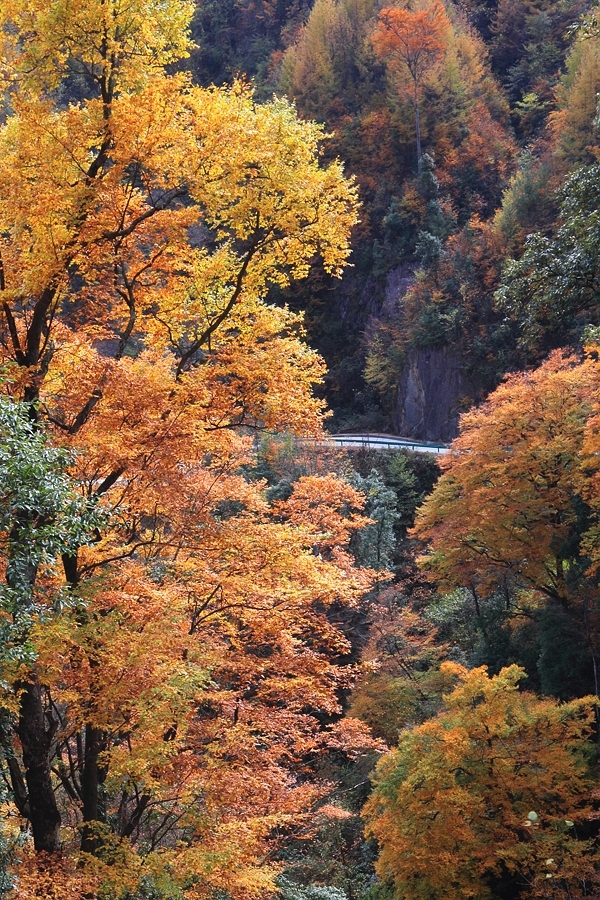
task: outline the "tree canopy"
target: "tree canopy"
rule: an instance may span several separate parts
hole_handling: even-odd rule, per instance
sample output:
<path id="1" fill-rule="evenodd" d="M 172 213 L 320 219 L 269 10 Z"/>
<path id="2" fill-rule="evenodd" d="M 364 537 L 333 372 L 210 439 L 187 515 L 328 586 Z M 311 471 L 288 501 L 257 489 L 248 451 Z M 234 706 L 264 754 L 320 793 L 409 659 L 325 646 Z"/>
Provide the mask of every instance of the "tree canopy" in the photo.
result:
<path id="1" fill-rule="evenodd" d="M 402 734 L 397 747 L 378 766 L 374 791 L 365 808 L 369 833 L 377 838 L 382 850 L 377 866 L 381 878 L 393 881 L 395 896 L 415 900 L 423 898 L 461 900 L 465 897 L 490 898 L 500 896 L 503 885 L 513 896 L 548 898 L 589 896 L 597 883 L 597 848 L 585 836 L 592 810 L 590 803 L 590 775 L 587 752 L 595 698 L 585 698 L 563 706 L 517 690 L 523 671 L 512 665 L 491 678 L 483 667 L 469 671 L 454 663 L 444 663 L 442 669 L 456 678 L 456 688 L 444 697 L 445 708 L 433 719 Z"/>
<path id="2" fill-rule="evenodd" d="M 495 296 L 500 308 L 513 316 L 521 325 L 523 343 L 543 348 L 568 338 L 574 327 L 585 316 L 584 323 L 597 322 L 600 299 L 600 226 L 599 215 L 600 187 L 600 166 L 593 165 L 578 168 L 566 181 L 561 191 L 560 220 L 554 234 L 549 236 L 536 232 L 528 237 L 523 255 L 517 260 L 509 260 L 504 268 L 501 285 Z"/>
<path id="3" fill-rule="evenodd" d="M 302 342 L 302 317 L 267 303 L 268 287 L 306 276 L 316 255 L 333 276 L 345 265 L 357 212 L 356 192 L 338 162 L 320 165 L 321 127 L 301 121 L 282 99 L 258 106 L 246 85 L 214 90 L 194 86 L 189 76 L 164 69 L 189 53 L 190 3 L 40 2 L 3 3 L 0 21 L 6 116 L 0 131 L 0 282 L 6 391 L 24 404 L 30 424 L 15 431 L 18 464 L 36 447 L 55 446 L 56 486 L 66 467 L 83 509 L 98 510 L 60 542 L 44 537 L 44 568 L 24 548 L 33 527 L 48 533 L 55 520 L 40 496 L 13 495 L 13 519 L 4 523 L 6 590 L 16 592 L 15 560 L 27 555 L 26 590 L 5 613 L 15 624 L 32 594 L 39 598 L 26 623 L 27 658 L 5 659 L 2 702 L 5 713 L 4 766 L 16 813 L 31 824 L 35 854 L 22 850 L 18 895 L 136 895 L 145 889 L 198 899 L 219 890 L 246 897 L 264 891 L 276 871 L 260 862 L 278 827 L 291 822 L 322 795 L 317 781 L 294 775 L 299 762 L 319 755 L 331 740 L 342 753 L 370 740 L 359 724 L 341 731 L 323 728 L 316 714 L 335 717 L 341 672 L 334 662 L 347 643 L 325 614 L 331 603 L 351 603 L 373 581 L 370 571 L 356 567 L 345 546 L 361 522 L 362 497 L 346 485 L 341 491 L 344 527 L 328 539 L 327 554 L 314 555 L 321 520 L 268 506 L 262 482 L 246 479 L 254 431 L 286 429 L 320 435 L 323 405 L 311 392 L 324 373 L 321 359 Z"/>
<path id="4" fill-rule="evenodd" d="M 483 405 L 462 416 L 460 436 L 453 443 L 444 474 L 419 512 L 414 533 L 431 543 L 431 552 L 422 559 L 443 587 L 475 585 L 484 591 L 503 579 L 540 592 L 567 605 L 578 602 L 591 589 L 585 578 L 590 562 L 581 552 L 581 538 L 592 524 L 590 503 L 594 503 L 594 482 L 599 465 L 588 449 L 598 412 L 600 366 L 595 349 L 583 361 L 556 351 L 540 368 L 508 377 Z"/>
<path id="5" fill-rule="evenodd" d="M 598 334 L 598 17 L 588 0 L 427 0 L 389 5 L 363 0 L 4 0 L 0 8 L 0 895 L 17 900 L 327 900 L 576 898 L 597 896 L 598 791 L 594 765 L 600 683 L 600 398 Z M 325 441 L 326 397 L 335 404 L 335 430 L 434 429 L 423 437 L 459 434 L 439 468 L 434 457 L 402 451 L 336 450 Z M 360 819 L 376 751 L 384 752 L 364 814 L 381 853 L 364 835 Z"/>

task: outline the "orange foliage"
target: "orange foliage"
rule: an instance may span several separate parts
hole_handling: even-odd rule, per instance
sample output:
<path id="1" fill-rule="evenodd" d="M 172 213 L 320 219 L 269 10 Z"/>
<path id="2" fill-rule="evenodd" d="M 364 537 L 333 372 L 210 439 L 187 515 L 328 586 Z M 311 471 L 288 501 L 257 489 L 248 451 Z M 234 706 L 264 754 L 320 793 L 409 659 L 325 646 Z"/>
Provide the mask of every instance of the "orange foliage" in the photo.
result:
<path id="1" fill-rule="evenodd" d="M 441 669 L 459 683 L 444 699 L 446 708 L 437 717 L 402 734 L 397 748 L 379 763 L 374 793 L 365 807 L 369 833 L 377 838 L 381 851 L 377 867 L 380 878 L 392 880 L 399 894 L 407 900 L 462 900 L 466 897 L 493 898 L 504 877 L 530 898 L 590 897 L 598 883 L 596 843 L 582 837 L 592 813 L 590 789 L 591 781 L 586 760 L 592 726 L 594 697 L 562 705 L 517 690 L 524 672 L 515 665 L 504 669 L 496 677 L 488 677 L 485 667 L 468 671 L 455 663 L 444 663 Z"/>
<path id="2" fill-rule="evenodd" d="M 314 536 L 320 551 L 347 544 L 354 533 L 373 521 L 358 513 L 364 505 L 364 496 L 334 474 L 319 477 L 309 476 L 302 477 L 295 483 L 292 495 L 287 501 L 275 504 L 275 510 L 293 525 L 306 527 Z"/>
<path id="3" fill-rule="evenodd" d="M 378 28 L 373 37 L 373 44 L 378 55 L 387 62 L 394 74 L 398 75 L 408 71 L 412 83 L 411 90 L 407 92 L 415 111 L 418 167 L 421 172 L 421 140 L 419 102 L 424 78 L 437 64 L 442 58 L 445 50 L 445 36 L 450 26 L 443 4 L 439 0 L 435 0 L 427 9 L 413 12 L 396 7 L 384 8 L 379 15 Z"/>
<path id="4" fill-rule="evenodd" d="M 444 50 L 444 34 L 450 25 L 441 0 L 436 0 L 426 10 L 411 11 L 397 7 L 383 8 L 380 13 L 378 29 L 372 39 L 377 52 L 383 59 L 390 60 L 394 68 L 407 67 L 416 91 L 420 88 L 424 76 L 442 57 Z"/>
<path id="5" fill-rule="evenodd" d="M 599 466 L 597 454 L 583 452 L 586 446 L 594 447 L 593 422 L 597 420 L 600 391 L 600 364 L 594 352 L 581 361 L 556 352 L 538 370 L 510 377 L 489 398 L 485 405 L 462 416 L 461 432 L 444 464 L 446 471 L 419 513 L 414 533 L 431 544 L 431 550 L 422 562 L 444 588 L 461 585 L 480 585 L 486 592 L 503 579 L 535 590 L 566 605 L 596 594 L 592 586 L 581 582 L 583 575 L 577 537 L 583 501 L 595 503 L 594 492 Z"/>
<path id="6" fill-rule="evenodd" d="M 69 897 L 75 900 L 89 896 L 94 896 L 99 884 L 99 879 L 93 874 L 78 869 L 73 859 L 42 854 L 35 855 L 25 850 L 20 861 L 18 890 L 8 895 L 19 900 L 64 900 Z"/>
<path id="7" fill-rule="evenodd" d="M 317 253 L 331 274 L 339 273 L 349 254 L 349 229 L 356 220 L 356 193 L 337 164 L 319 166 L 321 129 L 299 121 L 287 102 L 256 105 L 248 88 L 201 90 L 180 75 L 167 76 L 160 67 L 187 52 L 185 25 L 191 5 L 137 0 L 108 21 L 104 2 L 52 7 L 51 28 L 42 3 L 14 0 L 0 10 L 4 62 L 10 63 L 13 112 L 0 130 L 0 212 L 3 318 L 2 359 L 10 368 L 9 390 L 23 397 L 56 443 L 73 449 L 72 481 L 108 515 L 93 544 L 64 555 L 62 566 L 38 572 L 43 608 L 33 617 L 26 637 L 37 658 L 28 668 L 3 659 L 4 704 L 21 713 L 13 725 L 15 818 L 30 818 L 36 851 L 65 852 L 65 870 L 55 877 L 65 896 L 77 896 L 78 878 L 86 895 L 135 893 L 142 878 L 193 900 L 223 891 L 240 898 L 269 892 L 276 867 L 264 862 L 279 827 L 300 819 L 327 788 L 311 779 L 311 762 L 331 746 L 348 754 L 370 743 L 363 728 L 323 731 L 317 714 L 339 714 L 338 690 L 352 679 L 334 661 L 347 650 L 347 641 L 326 615 L 332 604 L 354 603 L 372 583 L 372 573 L 355 567 L 346 547 L 351 532 L 362 524 L 360 495 L 331 477 L 302 481 L 294 498 L 271 509 L 262 482 L 248 480 L 256 431 L 321 435 L 323 406 L 311 393 L 325 366 L 303 342 L 301 317 L 265 302 L 268 287 L 306 276 Z M 48 95 L 68 70 L 68 65 L 91 65 L 99 95 L 67 107 L 54 106 Z M 23 896 L 29 896 L 43 860 L 25 855 L 20 866 Z M 27 805 L 38 772 L 45 773 L 46 820 Z M 311 512 L 322 492 L 338 491 L 324 517 Z M 94 42 L 99 28 L 111 31 L 107 44 Z M 338 512 L 339 503 L 351 506 L 348 519 Z"/>
<path id="8" fill-rule="evenodd" d="M 476 101 L 469 113 L 466 123 L 468 130 L 466 139 L 455 145 L 448 139 L 442 138 L 435 146 L 440 159 L 439 183 L 456 202 L 460 201 L 460 185 L 464 180 L 487 189 L 504 183 L 512 170 L 515 148 L 507 135 L 505 127 L 493 119 L 487 106 L 482 101 Z M 490 209 L 485 207 L 480 212 L 489 214 Z"/>

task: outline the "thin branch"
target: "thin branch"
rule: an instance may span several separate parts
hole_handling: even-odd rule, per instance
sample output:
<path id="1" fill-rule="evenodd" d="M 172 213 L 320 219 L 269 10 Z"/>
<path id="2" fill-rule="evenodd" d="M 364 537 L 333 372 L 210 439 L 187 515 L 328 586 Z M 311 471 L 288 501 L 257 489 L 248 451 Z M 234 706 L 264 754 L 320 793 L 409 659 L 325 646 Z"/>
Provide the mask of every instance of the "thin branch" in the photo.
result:
<path id="1" fill-rule="evenodd" d="M 248 250 L 235 280 L 235 286 L 229 301 L 222 311 L 205 330 L 201 336 L 195 340 L 185 353 L 183 353 L 176 370 L 176 379 L 178 381 L 186 364 L 191 358 L 202 346 L 220 326 L 230 314 L 238 300 L 243 289 L 244 279 L 251 261 L 261 245 L 262 240 L 251 246 Z"/>
<path id="2" fill-rule="evenodd" d="M 114 240 L 118 238 L 126 237 L 133 233 L 140 224 L 152 217 L 157 213 L 164 211 L 174 200 L 185 195 L 187 190 L 181 188 L 177 188 L 166 192 L 156 204 L 132 220 L 130 224 L 126 227 L 104 232 L 102 237 L 109 240 Z"/>
<path id="3" fill-rule="evenodd" d="M 17 363 L 22 366 L 26 365 L 26 357 L 21 347 L 15 321 L 9 306 L 5 300 L 3 303 L 3 308 L 7 321 L 9 331 Z M 0 268 L 2 275 L 0 285 L 0 289 L 3 289 L 4 283 L 4 279 L 3 268 Z"/>

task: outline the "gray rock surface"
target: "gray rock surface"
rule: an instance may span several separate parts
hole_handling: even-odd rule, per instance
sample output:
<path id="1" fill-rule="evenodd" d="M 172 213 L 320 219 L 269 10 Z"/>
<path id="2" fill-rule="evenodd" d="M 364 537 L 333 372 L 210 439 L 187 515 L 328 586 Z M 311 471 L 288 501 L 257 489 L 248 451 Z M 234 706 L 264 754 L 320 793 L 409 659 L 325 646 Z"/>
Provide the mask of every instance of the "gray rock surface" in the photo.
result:
<path id="1" fill-rule="evenodd" d="M 448 347 L 410 350 L 407 361 L 398 385 L 397 403 L 394 424 L 394 429 L 397 434 L 419 440 L 448 442 L 454 438 L 458 431 L 459 414 L 471 406 L 476 396 L 476 390 L 461 370 L 459 357 Z"/>

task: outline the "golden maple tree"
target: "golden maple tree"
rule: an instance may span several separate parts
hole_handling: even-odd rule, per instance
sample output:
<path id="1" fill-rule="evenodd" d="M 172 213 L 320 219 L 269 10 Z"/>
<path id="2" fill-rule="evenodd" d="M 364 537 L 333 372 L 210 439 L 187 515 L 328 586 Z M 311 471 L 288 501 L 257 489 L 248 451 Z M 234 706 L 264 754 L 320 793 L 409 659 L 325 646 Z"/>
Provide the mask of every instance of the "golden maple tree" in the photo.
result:
<path id="1" fill-rule="evenodd" d="M 598 470 L 596 443 L 600 369 L 597 352 L 592 347 L 583 361 L 557 351 L 537 370 L 508 377 L 483 405 L 461 417 L 461 431 L 444 463 L 445 472 L 419 512 L 414 533 L 431 545 L 422 562 L 445 589 L 469 584 L 486 593 L 501 581 L 534 590 L 567 607 L 577 604 L 593 587 L 585 578 L 591 571 L 581 550 L 586 547 L 594 557 L 591 535 L 594 529 Z"/>
<path id="2" fill-rule="evenodd" d="M 370 834 L 377 838 L 381 851 L 377 866 L 381 878 L 392 882 L 398 894 L 407 900 L 462 900 L 466 897 L 493 898 L 503 881 L 513 895 L 540 898 L 596 896 L 598 851 L 589 826 L 593 815 L 589 763 L 594 697 L 563 704 L 541 699 L 517 689 L 524 670 L 512 665 L 491 678 L 484 667 L 469 670 L 449 662 L 442 664 L 442 672 L 457 679 L 456 688 L 444 697 L 445 709 L 430 721 L 402 733 L 397 747 L 379 762 L 374 791 L 364 810 Z"/>
<path id="3" fill-rule="evenodd" d="M 600 620 L 598 577 L 598 442 L 597 431 L 600 388 L 600 368 L 597 349 L 590 346 L 583 359 L 556 351 L 537 369 L 507 377 L 485 403 L 461 417 L 461 430 L 443 464 L 444 473 L 417 515 L 414 533 L 428 545 L 419 562 L 442 593 L 462 586 L 472 597 L 478 617 L 481 613 L 481 599 L 495 594 L 501 596 L 509 619 L 543 608 L 569 620 L 588 656 L 589 682 L 598 690 L 598 671 Z"/>
<path id="4" fill-rule="evenodd" d="M 59 529 L 58 513 L 23 506 L 11 511 L 5 527 L 7 592 L 25 586 L 19 604 L 3 608 L 8 623 L 26 614 L 26 631 L 11 631 L 12 651 L 2 662 L 9 739 L 4 754 L 16 810 L 31 826 L 35 853 L 22 852 L 19 897 L 39 896 L 51 882 L 70 895 L 92 896 L 102 883 L 119 897 L 145 881 L 196 899 L 219 889 L 244 897 L 269 890 L 274 869 L 263 860 L 269 842 L 321 796 L 323 788 L 296 773 L 331 745 L 350 752 L 370 740 L 359 725 L 323 730 L 313 712 L 337 713 L 337 687 L 349 677 L 332 662 L 347 642 L 327 618 L 328 605 L 354 602 L 373 580 L 370 572 L 355 568 L 345 546 L 351 532 L 363 524 L 360 495 L 340 483 L 327 521 L 302 510 L 307 498 L 338 484 L 331 476 L 298 487 L 301 492 L 273 510 L 265 500 L 263 483 L 246 480 L 243 468 L 253 462 L 252 433 L 261 430 L 320 434 L 323 406 L 310 392 L 323 373 L 323 363 L 302 341 L 301 317 L 265 302 L 268 288 L 306 275 L 315 255 L 336 275 L 349 257 L 349 231 L 357 217 L 356 193 L 337 162 L 319 166 L 321 128 L 299 121 L 287 102 L 256 105 L 248 88 L 202 89 L 164 67 L 187 54 L 190 3 L 10 0 L 0 9 L 1 70 L 9 106 L 0 134 L 0 284 L 7 391 L 23 401 L 34 428 L 70 452 L 67 475 L 99 519 L 81 540 L 57 538 L 55 555 L 28 556 L 21 536 Z M 18 584 L 10 561 L 19 551 L 27 578 Z"/>

